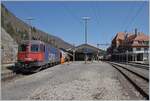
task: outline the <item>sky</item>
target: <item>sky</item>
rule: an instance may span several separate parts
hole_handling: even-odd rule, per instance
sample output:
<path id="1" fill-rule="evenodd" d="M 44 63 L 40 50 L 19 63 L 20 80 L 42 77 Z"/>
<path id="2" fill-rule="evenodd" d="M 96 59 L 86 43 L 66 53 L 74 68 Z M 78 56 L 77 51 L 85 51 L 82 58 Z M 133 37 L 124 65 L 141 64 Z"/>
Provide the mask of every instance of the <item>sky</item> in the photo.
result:
<path id="1" fill-rule="evenodd" d="M 112 39 L 114 38 L 117 32 L 122 32 L 126 31 L 129 32 L 133 32 L 136 27 L 140 32 L 144 32 L 145 34 L 149 34 L 149 2 L 145 1 L 3 1 L 2 3 L 16 16 L 22 20 L 26 22 L 28 22 L 24 19 L 31 17 L 35 19 L 32 22 L 32 26 L 33 26 L 43 31 L 61 38 L 65 41 L 70 43 L 71 44 L 75 44 L 75 46 L 82 44 L 85 42 L 85 25 L 84 20 L 81 18 L 85 16 L 91 17 L 89 18 L 87 26 L 88 44 L 96 46 L 96 44 L 103 44 L 109 43 L 110 44 Z M 101 45 L 98 47 L 100 48 L 105 49 L 109 46 Z"/>

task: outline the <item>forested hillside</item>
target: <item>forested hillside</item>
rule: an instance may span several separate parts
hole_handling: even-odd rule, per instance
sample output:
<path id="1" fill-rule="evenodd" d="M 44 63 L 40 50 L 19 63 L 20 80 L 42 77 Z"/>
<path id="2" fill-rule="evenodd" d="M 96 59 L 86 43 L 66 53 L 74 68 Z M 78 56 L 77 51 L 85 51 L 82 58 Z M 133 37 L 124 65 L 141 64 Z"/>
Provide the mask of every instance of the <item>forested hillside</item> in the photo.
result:
<path id="1" fill-rule="evenodd" d="M 12 38 L 19 44 L 22 41 L 20 40 L 24 40 L 28 39 L 28 36 L 29 28 L 31 28 L 31 33 L 32 31 L 31 38 L 34 40 L 41 40 L 45 42 L 49 43 L 58 48 L 62 48 L 65 49 L 73 47 L 72 46 L 72 45 L 66 42 L 60 38 L 57 37 L 52 35 L 53 34 L 46 33 L 34 27 L 32 27 L 18 18 L 13 14 L 2 4 L 1 9 L 1 25 Z"/>

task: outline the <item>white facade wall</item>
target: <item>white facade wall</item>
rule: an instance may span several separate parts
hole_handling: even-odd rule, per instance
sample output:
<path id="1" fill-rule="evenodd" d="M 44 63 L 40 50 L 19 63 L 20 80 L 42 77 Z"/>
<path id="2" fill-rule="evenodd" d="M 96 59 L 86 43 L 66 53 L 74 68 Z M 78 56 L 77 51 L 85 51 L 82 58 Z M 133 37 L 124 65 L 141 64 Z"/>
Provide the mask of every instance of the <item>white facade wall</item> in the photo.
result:
<path id="1" fill-rule="evenodd" d="M 135 48 L 133 48 L 133 51 L 128 54 L 132 54 L 132 61 L 137 61 L 137 55 L 141 54 L 143 56 L 139 57 L 141 58 L 141 60 L 145 61 L 149 61 L 149 57 L 150 51 L 148 47 L 148 50 L 144 50 L 144 48 L 142 48 L 139 50 L 138 50 Z"/>

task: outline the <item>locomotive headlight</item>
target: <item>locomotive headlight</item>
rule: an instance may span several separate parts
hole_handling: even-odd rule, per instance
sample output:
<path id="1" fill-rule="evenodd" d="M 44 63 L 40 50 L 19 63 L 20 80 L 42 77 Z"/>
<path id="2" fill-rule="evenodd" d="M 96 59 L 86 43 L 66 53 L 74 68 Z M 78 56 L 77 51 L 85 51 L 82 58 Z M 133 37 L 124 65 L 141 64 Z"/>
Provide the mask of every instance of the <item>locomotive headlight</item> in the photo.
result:
<path id="1" fill-rule="evenodd" d="M 31 58 L 25 58 L 25 60 L 30 61 L 33 59 Z"/>

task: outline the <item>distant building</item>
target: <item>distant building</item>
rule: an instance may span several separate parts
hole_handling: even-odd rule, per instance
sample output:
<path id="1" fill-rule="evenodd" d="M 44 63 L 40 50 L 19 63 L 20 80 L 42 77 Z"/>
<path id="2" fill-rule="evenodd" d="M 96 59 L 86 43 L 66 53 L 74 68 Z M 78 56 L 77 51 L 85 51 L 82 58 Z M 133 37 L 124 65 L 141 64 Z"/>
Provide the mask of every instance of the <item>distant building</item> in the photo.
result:
<path id="1" fill-rule="evenodd" d="M 148 63 L 149 56 L 148 58 L 149 52 L 149 39 L 150 37 L 141 32 L 137 32 L 137 29 L 135 29 L 135 33 L 129 33 L 121 32 L 117 33 L 117 34 L 112 41 L 111 45 L 107 50 L 107 54 L 108 52 L 110 56 L 111 54 L 111 58 L 112 60 L 121 61 L 140 61 L 142 62 L 147 61 Z"/>
<path id="2" fill-rule="evenodd" d="M 73 48 L 74 49 L 70 49 L 71 53 L 73 50 L 75 53 L 75 60 L 78 61 L 84 61 L 85 59 L 85 53 L 86 55 L 88 60 L 92 60 L 93 59 L 97 60 L 98 56 L 100 60 L 100 57 L 101 59 L 104 51 L 98 48 L 88 44 L 82 44 L 78 46 Z"/>

